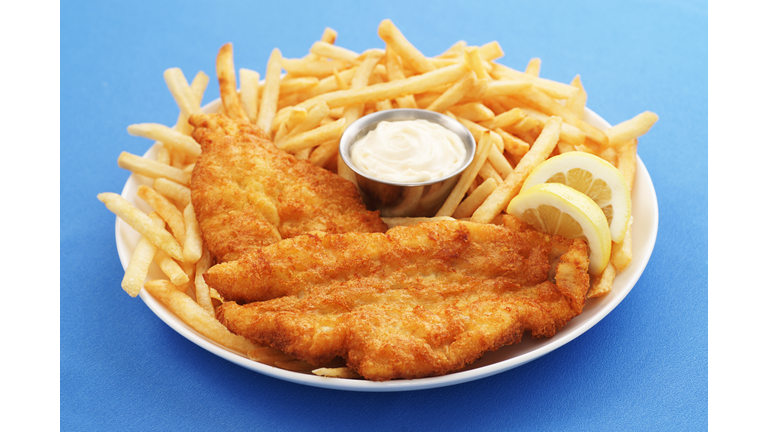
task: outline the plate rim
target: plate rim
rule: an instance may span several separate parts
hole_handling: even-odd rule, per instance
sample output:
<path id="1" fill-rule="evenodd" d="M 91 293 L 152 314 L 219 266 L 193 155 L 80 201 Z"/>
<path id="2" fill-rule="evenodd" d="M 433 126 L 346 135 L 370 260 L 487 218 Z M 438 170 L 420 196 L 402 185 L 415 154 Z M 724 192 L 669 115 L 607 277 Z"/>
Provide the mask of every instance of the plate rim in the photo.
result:
<path id="1" fill-rule="evenodd" d="M 622 302 L 634 287 L 646 268 L 654 249 L 658 232 L 658 200 L 652 180 L 646 167 L 638 154 L 635 181 L 637 186 L 638 175 L 648 178 L 643 187 L 648 187 L 646 200 L 653 202 L 650 224 L 650 235 L 645 242 L 647 251 L 642 257 L 638 257 L 633 247 L 632 273 L 626 283 L 628 287 L 615 295 L 589 300 L 591 302 L 601 301 L 607 303 L 598 307 L 598 312 L 577 324 L 563 335 L 563 330 L 572 324 L 573 320 L 560 329 L 556 335 L 543 341 L 552 341 L 525 353 L 480 367 L 467 369 L 440 376 L 415 379 L 378 382 L 356 379 L 331 378 L 290 371 L 256 362 L 240 354 L 210 340 L 197 332 L 181 320 L 143 288 L 138 295 L 155 315 L 175 331 L 193 343 L 215 355 L 250 370 L 275 378 L 299 384 L 328 389 L 351 391 L 375 392 L 410 391 L 437 388 L 465 383 L 495 375 L 515 368 L 546 355 L 579 337 L 600 322 Z M 131 256 L 126 249 L 123 229 L 133 230 L 116 216 L 115 233 L 119 257 L 124 270 Z M 610 127 L 609 123 L 588 108 L 585 108 L 585 122 L 604 130 Z M 120 195 L 127 199 L 132 198 L 129 194 L 132 184 L 142 181 L 133 172 L 126 181 Z M 221 103 L 219 98 L 203 106 L 203 112 L 215 112 Z M 149 155 L 159 147 L 155 143 L 144 155 Z"/>

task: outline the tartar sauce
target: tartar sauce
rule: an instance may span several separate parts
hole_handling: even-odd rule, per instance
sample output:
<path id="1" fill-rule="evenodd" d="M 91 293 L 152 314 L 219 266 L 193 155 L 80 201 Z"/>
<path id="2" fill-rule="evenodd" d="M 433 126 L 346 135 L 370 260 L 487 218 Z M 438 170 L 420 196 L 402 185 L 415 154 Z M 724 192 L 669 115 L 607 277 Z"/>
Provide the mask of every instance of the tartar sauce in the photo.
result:
<path id="1" fill-rule="evenodd" d="M 391 182 L 414 183 L 438 179 L 455 172 L 464 161 L 466 156 L 466 149 L 460 137 L 455 133 L 437 124 L 422 119 L 389 122 L 383 121 L 378 123 L 377 127 L 351 146 L 350 153 L 352 161 L 359 170 L 371 177 Z"/>

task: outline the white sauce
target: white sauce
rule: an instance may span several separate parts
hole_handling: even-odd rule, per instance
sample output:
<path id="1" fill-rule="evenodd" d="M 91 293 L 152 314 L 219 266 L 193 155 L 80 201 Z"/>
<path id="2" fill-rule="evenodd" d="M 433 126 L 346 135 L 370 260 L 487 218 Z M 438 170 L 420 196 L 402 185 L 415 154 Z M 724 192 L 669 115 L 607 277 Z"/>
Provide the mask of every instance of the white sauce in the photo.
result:
<path id="1" fill-rule="evenodd" d="M 413 183 L 438 179 L 455 172 L 465 160 L 466 149 L 460 137 L 455 133 L 437 124 L 422 119 L 414 120 L 387 122 L 383 121 L 373 130 L 353 144 L 350 150 L 351 160 L 357 168 L 368 176 L 378 179 L 392 182 Z"/>

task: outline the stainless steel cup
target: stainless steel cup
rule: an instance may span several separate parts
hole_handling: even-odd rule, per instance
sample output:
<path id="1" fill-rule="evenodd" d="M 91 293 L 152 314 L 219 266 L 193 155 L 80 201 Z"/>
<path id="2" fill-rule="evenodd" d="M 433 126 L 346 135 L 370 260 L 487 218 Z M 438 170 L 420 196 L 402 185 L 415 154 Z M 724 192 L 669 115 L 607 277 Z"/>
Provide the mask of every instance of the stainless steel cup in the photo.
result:
<path id="1" fill-rule="evenodd" d="M 459 122 L 445 115 L 436 112 L 418 109 L 393 109 L 378 112 L 362 117 L 350 125 L 340 138 L 339 151 L 342 159 L 347 166 L 356 173 L 356 178 L 365 202 L 370 207 L 381 211 L 382 216 L 399 217 L 433 216 L 442 204 L 457 182 L 461 174 L 473 160 L 476 149 L 476 143 L 470 131 Z M 458 135 L 466 147 L 466 158 L 457 170 L 441 178 L 422 182 L 396 182 L 378 179 L 365 174 L 353 163 L 350 151 L 355 142 L 374 129 L 382 121 L 396 122 L 397 121 L 423 119 L 442 126 Z"/>

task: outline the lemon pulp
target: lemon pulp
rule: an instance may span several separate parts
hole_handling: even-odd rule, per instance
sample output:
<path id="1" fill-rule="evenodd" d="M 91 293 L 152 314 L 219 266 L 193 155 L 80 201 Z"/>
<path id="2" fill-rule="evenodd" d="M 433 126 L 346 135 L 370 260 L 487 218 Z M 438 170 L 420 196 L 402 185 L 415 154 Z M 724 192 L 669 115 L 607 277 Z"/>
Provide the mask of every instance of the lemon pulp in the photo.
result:
<path id="1" fill-rule="evenodd" d="M 533 170 L 521 189 L 523 191 L 537 184 L 548 183 L 557 183 L 566 185 L 588 196 L 598 205 L 605 216 L 610 228 L 612 241 L 618 243 L 622 241 L 627 229 L 631 215 L 631 204 L 628 186 L 620 172 L 608 162 L 594 155 L 583 152 L 569 152 L 550 158 Z"/>
<path id="2" fill-rule="evenodd" d="M 507 209 L 508 213 L 514 215 L 532 226 L 537 230 L 571 239 L 578 238 L 585 240 L 589 248 L 589 272 L 593 274 L 600 274 L 607 264 L 610 257 L 611 247 L 611 235 L 608 223 L 601 209 L 594 201 L 584 194 L 566 185 L 557 183 L 544 183 L 530 187 L 512 199 Z"/>

